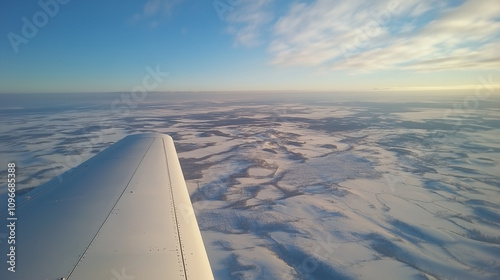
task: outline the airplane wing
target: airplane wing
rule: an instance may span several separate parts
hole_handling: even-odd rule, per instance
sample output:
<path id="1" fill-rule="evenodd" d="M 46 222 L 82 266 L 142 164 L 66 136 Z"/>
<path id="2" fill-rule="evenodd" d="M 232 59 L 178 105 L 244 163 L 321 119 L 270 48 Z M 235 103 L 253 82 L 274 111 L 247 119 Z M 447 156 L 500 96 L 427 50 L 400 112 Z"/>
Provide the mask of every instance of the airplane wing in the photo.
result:
<path id="1" fill-rule="evenodd" d="M 0 239 L 0 252 L 2 257 L 0 279 L 46 279 L 53 280 L 104 279 L 109 280 L 156 279 L 214 279 L 178 159 L 172 137 L 160 134 L 144 134 L 126 137 L 77 167 L 22 196 L 16 201 L 15 242 L 15 272 L 8 271 L 10 246 L 5 238 Z M 9 224 L 7 213 L 2 210 L 0 218 L 2 226 L 0 232 L 4 236 L 13 234 L 5 224 Z M 6 202 L 0 200 L 0 206 Z"/>

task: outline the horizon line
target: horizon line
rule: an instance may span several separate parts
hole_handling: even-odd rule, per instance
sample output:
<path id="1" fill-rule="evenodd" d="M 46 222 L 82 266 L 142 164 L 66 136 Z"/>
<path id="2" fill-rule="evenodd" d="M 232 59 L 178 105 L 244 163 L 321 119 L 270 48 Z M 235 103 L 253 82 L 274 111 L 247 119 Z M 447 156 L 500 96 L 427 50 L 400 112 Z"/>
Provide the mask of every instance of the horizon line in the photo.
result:
<path id="1" fill-rule="evenodd" d="M 477 90 L 479 88 L 485 88 L 489 89 L 494 88 L 495 90 L 491 94 L 500 93 L 496 91 L 500 88 L 500 84 L 484 85 L 486 84 L 479 84 L 475 85 L 469 85 L 450 87 L 440 87 L 436 86 L 424 87 L 386 87 L 366 89 L 346 89 L 324 90 L 293 89 L 273 90 L 266 89 L 248 90 L 176 90 L 154 91 L 148 91 L 147 94 L 175 94 L 179 93 L 202 94 L 224 93 L 228 94 L 249 93 L 328 93 L 332 94 L 349 93 L 379 93 L 402 92 L 434 92 L 457 91 Z M 16 94 L 106 94 L 131 93 L 131 90 L 124 90 L 122 91 L 51 91 L 29 92 L 25 91 L 21 92 L 0 92 L 1 95 Z"/>

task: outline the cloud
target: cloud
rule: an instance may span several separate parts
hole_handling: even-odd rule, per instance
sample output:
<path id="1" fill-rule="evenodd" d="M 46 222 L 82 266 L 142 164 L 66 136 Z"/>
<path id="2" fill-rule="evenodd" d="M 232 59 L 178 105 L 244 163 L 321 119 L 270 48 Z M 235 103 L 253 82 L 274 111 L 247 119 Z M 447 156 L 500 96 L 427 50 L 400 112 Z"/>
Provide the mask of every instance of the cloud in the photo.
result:
<path id="1" fill-rule="evenodd" d="M 171 16 L 172 11 L 174 7 L 182 3 L 185 0 L 148 0 L 145 4 L 142 12 L 134 15 L 131 20 L 134 22 L 139 22 L 137 21 L 145 20 L 149 21 L 151 27 L 154 28 L 160 24 L 161 20 L 167 17 Z"/>
<path id="2" fill-rule="evenodd" d="M 268 41 L 268 51 L 272 58 L 271 63 L 278 66 L 304 66 L 325 70 L 348 70 L 354 72 L 369 72 L 379 70 L 391 70 L 436 71 L 462 69 L 489 69 L 498 68 L 499 57 L 496 50 L 500 49 L 500 6 L 496 0 L 486 0 L 480 1 L 468 0 L 463 2 L 428 0 L 382 0 L 378 1 L 360 0 L 317 0 L 306 2 L 291 2 L 284 14 L 276 18 L 271 9 L 272 0 L 260 0 L 252 1 L 242 0 L 245 5 L 228 16 L 229 32 L 235 35 L 235 44 L 250 47 L 260 45 L 267 36 L 273 38 Z"/>
<path id="3" fill-rule="evenodd" d="M 314 66 L 319 65 L 342 54 L 341 50 L 337 46 L 343 41 L 354 35 L 352 26 L 361 26 L 363 18 L 354 12 L 361 7 L 362 1 L 342 2 L 323 0 L 319 0 L 309 5 L 302 3 L 297 3 L 292 5 L 287 15 L 278 20 L 273 29 L 275 39 L 271 43 L 269 49 L 274 56 L 273 62 L 274 64 L 287 66 L 292 65 L 297 65 Z"/>
<path id="4" fill-rule="evenodd" d="M 239 0 L 238 4 L 230 14 L 225 18 L 229 25 L 226 30 L 229 33 L 235 35 L 235 46 L 254 47 L 262 44 L 261 37 L 264 28 L 273 20 L 273 14 L 271 11 L 270 7 L 274 0 Z"/>
<path id="5" fill-rule="evenodd" d="M 330 65 L 334 69 L 358 69 L 364 71 L 368 71 L 384 69 L 400 69 L 422 71 L 432 71 L 474 69 L 498 69 L 499 61 L 498 49 L 500 49 L 500 23 L 497 19 L 500 15 L 500 8 L 495 1 L 469 1 L 458 7 L 447 10 L 436 19 L 428 22 L 417 32 L 409 35 L 396 33 L 386 38 L 386 43 L 378 42 L 375 37 L 372 47 Z"/>

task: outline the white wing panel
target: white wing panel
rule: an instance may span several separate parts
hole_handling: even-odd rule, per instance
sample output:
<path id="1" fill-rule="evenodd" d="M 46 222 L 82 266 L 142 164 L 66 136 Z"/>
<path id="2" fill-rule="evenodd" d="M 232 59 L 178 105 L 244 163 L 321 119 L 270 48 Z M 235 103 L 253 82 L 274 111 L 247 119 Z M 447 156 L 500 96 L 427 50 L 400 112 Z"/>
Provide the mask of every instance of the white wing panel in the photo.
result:
<path id="1" fill-rule="evenodd" d="M 175 208 L 178 226 L 179 237 L 181 242 L 185 271 L 186 271 L 186 279 L 213 279 L 213 275 L 211 269 L 206 252 L 199 228 L 181 169 L 174 145 L 173 141 L 165 138 L 164 141 L 168 164 L 173 196 L 176 206 Z"/>
<path id="2" fill-rule="evenodd" d="M 212 274 L 171 138 L 165 135 L 136 135 L 127 137 L 78 167 L 76 172 L 65 174 L 62 181 L 52 181 L 27 194 L 33 197 L 18 208 L 17 247 L 17 262 L 16 273 L 7 272 L 7 268 L 0 270 L 0 279 L 77 279 L 137 279 L 213 279 Z M 7 252 L 7 243 L 0 244 L 1 252 Z M 5 220 L 6 216 L 2 214 L 0 218 Z M 188 213 L 180 218 L 180 213 Z"/>

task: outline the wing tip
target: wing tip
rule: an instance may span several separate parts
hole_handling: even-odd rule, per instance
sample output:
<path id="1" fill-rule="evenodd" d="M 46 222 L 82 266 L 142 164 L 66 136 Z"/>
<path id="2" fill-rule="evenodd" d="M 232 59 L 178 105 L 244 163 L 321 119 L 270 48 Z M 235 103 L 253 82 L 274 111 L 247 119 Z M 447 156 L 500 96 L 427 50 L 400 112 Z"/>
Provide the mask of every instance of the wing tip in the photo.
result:
<path id="1" fill-rule="evenodd" d="M 158 133 L 150 132 L 152 133 L 147 133 L 133 134 L 126 137 L 127 138 L 141 139 L 142 138 L 163 138 L 174 141 L 173 140 L 173 139 L 170 135 L 166 134 Z"/>

